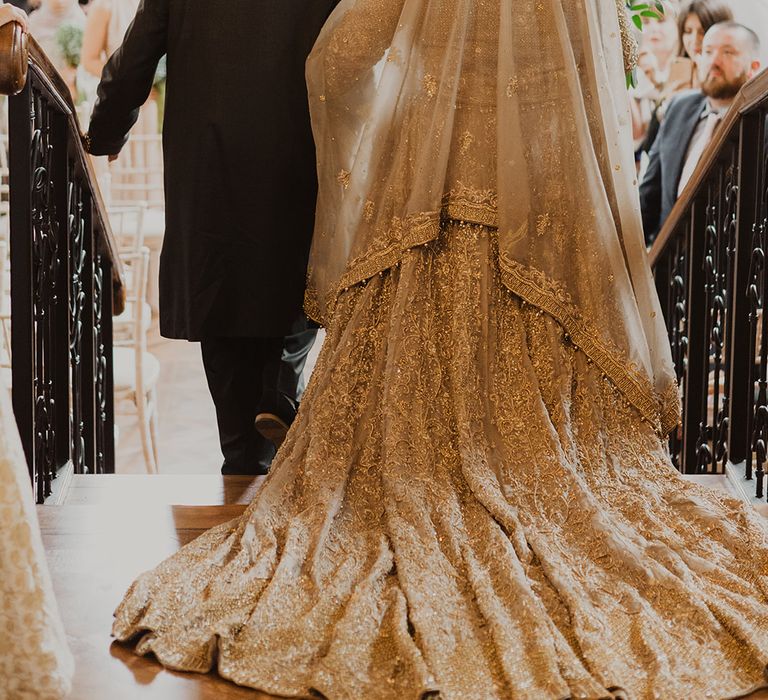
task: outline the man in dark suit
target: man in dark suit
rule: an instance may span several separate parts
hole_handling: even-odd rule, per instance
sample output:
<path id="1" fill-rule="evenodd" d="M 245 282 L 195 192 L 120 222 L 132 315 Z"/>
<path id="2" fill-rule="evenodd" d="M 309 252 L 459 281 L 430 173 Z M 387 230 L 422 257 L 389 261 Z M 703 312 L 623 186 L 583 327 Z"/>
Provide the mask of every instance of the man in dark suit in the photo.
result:
<path id="1" fill-rule="evenodd" d="M 225 473 L 264 473 L 297 409 L 303 366 L 317 332 L 303 315 L 302 306 L 316 199 L 316 165 L 304 73 L 305 62 L 319 32 L 338 0 L 143 0 L 121 46 L 104 69 L 86 144 L 92 154 L 116 156 L 127 141 L 127 136 L 151 90 L 158 61 L 167 53 L 167 90 L 163 132 L 166 200 L 166 229 L 160 265 L 160 325 L 163 336 L 201 342 L 204 365 L 217 412 Z"/>
<path id="2" fill-rule="evenodd" d="M 28 13 L 37 8 L 40 3 L 34 3 L 29 0 L 4 0 L 9 4 L 11 4 Z"/>
<path id="3" fill-rule="evenodd" d="M 702 89 L 685 92 L 670 101 L 658 135 L 649 155 L 649 165 L 640 187 L 641 204 L 646 244 L 652 244 L 670 213 L 722 119 L 729 109 L 742 86 L 759 71 L 760 41 L 753 31 L 742 25 L 732 22 L 725 22 L 711 26 L 704 39 L 702 53 L 697 60 L 697 68 Z"/>

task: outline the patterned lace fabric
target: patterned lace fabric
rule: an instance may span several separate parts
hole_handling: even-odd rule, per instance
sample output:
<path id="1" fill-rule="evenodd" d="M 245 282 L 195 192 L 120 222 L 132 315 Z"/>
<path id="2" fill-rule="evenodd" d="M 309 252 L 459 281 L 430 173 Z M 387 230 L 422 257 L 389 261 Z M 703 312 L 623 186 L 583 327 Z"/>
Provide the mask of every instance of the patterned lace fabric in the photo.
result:
<path id="1" fill-rule="evenodd" d="M 0 386 L 0 530 L 2 537 L 0 548 L 0 676 L 0 700 L 57 700 L 66 696 L 70 689 L 75 664 L 68 648 L 53 591 L 43 549 L 25 461 L 6 387 Z"/>
<path id="2" fill-rule="evenodd" d="M 449 700 L 508 700 L 730 698 L 764 684 L 768 650 L 768 543 L 763 526 L 742 502 L 683 481 L 671 467 L 659 438 L 550 317 L 522 303 L 501 283 L 495 232 L 483 226 L 447 223 L 436 240 L 406 252 L 401 263 L 342 295 L 300 414 L 266 482 L 242 518 L 213 529 L 134 583 L 116 612 L 114 633 L 120 640 L 138 639 L 138 653 L 153 653 L 169 668 L 202 672 L 214 668 L 232 681 L 283 696 L 404 700 L 433 696 Z"/>

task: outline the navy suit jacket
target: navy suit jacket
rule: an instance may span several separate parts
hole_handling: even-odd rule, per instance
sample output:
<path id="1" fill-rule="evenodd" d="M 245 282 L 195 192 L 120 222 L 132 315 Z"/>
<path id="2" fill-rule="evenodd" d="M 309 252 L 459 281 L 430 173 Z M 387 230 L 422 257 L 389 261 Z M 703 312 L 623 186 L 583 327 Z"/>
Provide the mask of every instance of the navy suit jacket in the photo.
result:
<path id="1" fill-rule="evenodd" d="M 650 245 L 654 241 L 676 202 L 680 180 L 689 146 L 705 106 L 706 98 L 699 89 L 680 94 L 671 100 L 657 137 L 651 149 L 649 166 L 640 187 L 641 209 L 646 243 Z"/>

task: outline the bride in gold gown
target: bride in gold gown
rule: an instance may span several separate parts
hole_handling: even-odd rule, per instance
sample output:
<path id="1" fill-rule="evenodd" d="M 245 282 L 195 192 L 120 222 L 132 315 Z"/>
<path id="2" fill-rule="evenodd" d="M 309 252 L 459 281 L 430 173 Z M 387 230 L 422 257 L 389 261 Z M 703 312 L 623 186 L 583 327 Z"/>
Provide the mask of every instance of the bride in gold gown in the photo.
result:
<path id="1" fill-rule="evenodd" d="M 683 481 L 670 464 L 663 438 L 678 422 L 679 403 L 666 335 L 642 243 L 623 74 L 634 53 L 621 0 L 342 0 L 322 34 L 306 68 L 319 161 L 320 194 L 307 300 L 308 312 L 327 326 L 327 338 L 300 412 L 262 488 L 242 518 L 211 530 L 134 583 L 116 612 L 113 634 L 172 669 L 203 672 L 213 668 L 232 681 L 283 696 L 380 699 L 689 699 L 738 697 L 765 684 L 768 659 L 768 544 L 764 527 L 741 502 Z"/>

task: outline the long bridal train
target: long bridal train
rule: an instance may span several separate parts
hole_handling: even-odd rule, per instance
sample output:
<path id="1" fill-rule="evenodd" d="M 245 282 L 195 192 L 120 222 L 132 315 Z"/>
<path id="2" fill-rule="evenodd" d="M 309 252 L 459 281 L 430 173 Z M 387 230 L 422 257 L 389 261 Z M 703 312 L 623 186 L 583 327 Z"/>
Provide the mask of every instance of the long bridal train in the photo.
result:
<path id="1" fill-rule="evenodd" d="M 308 309 L 328 327 L 328 336 L 295 424 L 274 463 L 271 474 L 243 517 L 207 533 L 134 583 L 117 612 L 113 633 L 174 669 L 218 672 L 238 683 L 283 696 L 414 700 L 433 693 L 444 700 L 573 700 L 737 697 L 766 682 L 768 658 L 768 540 L 763 524 L 740 502 L 684 482 L 669 462 L 662 435 L 677 423 L 679 403 L 669 346 L 643 244 L 629 135 L 624 73 L 636 55 L 620 0 L 342 0 L 326 25 L 306 66 L 318 154 L 320 193 L 309 275 Z"/>
<path id="2" fill-rule="evenodd" d="M 563 339 L 563 328 L 531 306 L 525 306 L 501 284 L 493 229 L 451 222 L 437 241 L 409 252 L 400 265 L 342 296 L 295 429 L 278 457 L 278 466 L 243 517 L 209 532 L 135 583 L 118 610 L 113 633 L 122 640 L 138 637 L 138 652 L 153 653 L 169 668 L 203 672 L 213 667 L 232 681 L 281 695 L 302 698 L 318 692 L 329 698 L 419 698 L 433 690 L 445 698 L 722 698 L 736 696 L 763 682 L 768 653 L 768 602 L 764 580 L 768 549 L 764 531 L 742 503 L 685 482 L 670 466 L 659 437 L 584 355 Z"/>

